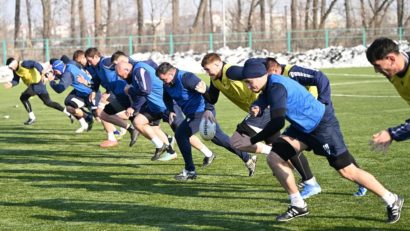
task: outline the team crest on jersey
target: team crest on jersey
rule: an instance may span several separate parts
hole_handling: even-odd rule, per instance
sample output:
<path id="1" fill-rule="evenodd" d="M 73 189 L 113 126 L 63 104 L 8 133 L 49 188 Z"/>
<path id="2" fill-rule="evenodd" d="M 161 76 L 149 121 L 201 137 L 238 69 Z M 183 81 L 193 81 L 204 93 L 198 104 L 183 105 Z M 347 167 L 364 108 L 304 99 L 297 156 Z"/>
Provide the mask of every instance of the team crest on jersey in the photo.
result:
<path id="1" fill-rule="evenodd" d="M 331 155 L 330 148 L 328 144 L 325 144 L 322 146 L 324 150 L 325 150 L 328 155 Z"/>

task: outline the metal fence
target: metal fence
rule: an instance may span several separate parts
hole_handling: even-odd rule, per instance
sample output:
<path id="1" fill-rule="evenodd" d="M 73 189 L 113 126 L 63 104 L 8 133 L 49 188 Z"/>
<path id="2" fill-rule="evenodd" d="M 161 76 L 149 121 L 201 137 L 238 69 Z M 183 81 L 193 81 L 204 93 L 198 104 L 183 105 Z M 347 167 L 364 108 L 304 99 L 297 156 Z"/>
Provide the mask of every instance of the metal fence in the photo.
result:
<path id="1" fill-rule="evenodd" d="M 216 50 L 223 47 L 223 34 L 219 33 L 210 33 L 208 34 L 187 34 L 149 35 L 141 36 L 135 35 L 98 38 L 94 37 L 80 38 L 57 38 L 43 39 L 21 40 L 16 41 L 8 40 L 3 40 L 2 45 L 1 62 L 5 63 L 8 56 L 17 56 L 22 59 L 32 59 L 40 61 L 46 61 L 53 57 L 60 57 L 63 53 L 70 56 L 76 49 L 86 49 L 90 47 L 96 46 L 105 54 L 110 54 L 118 50 L 131 54 L 139 52 L 156 51 L 171 54 L 191 50 L 198 52 L 204 52 Z M 261 32 L 243 32 L 227 33 L 225 38 L 226 44 L 229 48 L 244 47 L 248 47 L 259 50 L 264 49 L 274 52 L 301 52 L 315 48 L 325 48 L 331 46 L 338 46 L 351 47 L 359 45 L 365 46 L 376 38 L 382 36 L 388 37 L 397 40 L 410 40 L 410 27 L 365 29 L 364 28 L 342 29 L 305 30 L 293 31 Z"/>

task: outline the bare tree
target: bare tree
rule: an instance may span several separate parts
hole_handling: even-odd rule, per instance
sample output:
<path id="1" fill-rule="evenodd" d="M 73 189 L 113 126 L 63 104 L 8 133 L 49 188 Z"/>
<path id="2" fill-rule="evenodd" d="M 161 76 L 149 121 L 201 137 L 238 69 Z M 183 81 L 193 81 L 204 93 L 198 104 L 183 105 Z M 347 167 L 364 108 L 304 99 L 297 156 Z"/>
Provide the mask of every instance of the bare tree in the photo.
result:
<path id="1" fill-rule="evenodd" d="M 71 0 L 70 15 L 70 34 L 72 38 L 74 38 L 76 34 L 75 17 L 76 19 L 75 13 L 76 9 L 76 5 L 75 0 Z M 73 44 L 74 44 L 75 40 L 72 40 Z"/>
<path id="2" fill-rule="evenodd" d="M 250 8 L 248 14 L 247 21 L 247 25 L 245 31 L 248 32 L 252 31 L 253 26 L 252 21 L 252 17 L 254 13 L 255 9 L 257 6 L 259 2 L 260 1 L 252 0 L 250 6 Z"/>
<path id="3" fill-rule="evenodd" d="M 15 13 L 14 30 L 14 47 L 17 47 L 17 41 L 20 28 L 21 24 L 20 15 L 20 0 L 16 0 L 15 5 Z"/>
<path id="4" fill-rule="evenodd" d="M 297 30 L 297 9 L 298 1 L 296 0 L 291 0 L 291 4 L 290 8 L 291 14 L 291 29 L 292 31 Z"/>
<path id="5" fill-rule="evenodd" d="M 212 11 L 213 13 L 212 4 L 212 0 L 209 0 L 209 11 L 210 27 L 209 25 L 210 29 L 210 32 L 213 33 L 214 31 L 214 24 L 213 19 L 213 15 Z"/>
<path id="6" fill-rule="evenodd" d="M 150 0 L 151 12 L 150 10 L 151 22 L 151 29 L 153 37 L 153 45 L 152 49 L 155 50 L 157 50 L 157 38 L 156 34 L 157 30 L 157 27 L 162 24 L 163 20 L 163 17 L 170 3 L 170 1 L 168 1 L 164 4 L 161 2 L 154 0 Z M 156 18 L 158 18 L 158 21 L 155 21 Z"/>
<path id="7" fill-rule="evenodd" d="M 404 0 L 397 0 L 397 25 L 398 27 L 402 27 L 403 26 L 404 12 Z"/>
<path id="8" fill-rule="evenodd" d="M 325 24 L 325 22 L 328 16 L 332 10 L 335 5 L 337 1 L 338 0 L 332 0 L 332 1 L 326 11 L 322 14 L 321 13 L 320 23 L 318 28 L 321 29 L 323 29 Z"/>
<path id="9" fill-rule="evenodd" d="M 206 1 L 208 0 L 201 0 L 198 8 L 197 13 L 192 26 L 190 29 L 190 34 L 197 34 L 199 30 L 200 20 L 201 16 L 205 14 L 204 13 L 206 9 Z M 193 46 L 195 38 L 194 36 L 193 36 L 190 37 L 189 48 L 191 49 L 195 46 Z"/>
<path id="10" fill-rule="evenodd" d="M 102 39 L 103 35 L 102 13 L 102 4 L 101 0 L 94 0 L 94 35 L 98 41 L 96 41 L 98 45 L 99 49 L 103 50 L 104 40 Z"/>
<path id="11" fill-rule="evenodd" d="M 173 34 L 177 34 L 179 30 L 178 25 L 179 27 L 179 0 L 172 0 L 172 32 Z"/>
<path id="12" fill-rule="evenodd" d="M 80 37 L 82 41 L 82 46 L 84 46 L 86 45 L 86 41 L 85 39 L 87 35 L 86 21 L 84 11 L 84 0 L 80 0 L 78 1 L 79 9 L 79 17 L 80 33 Z"/>
<path id="13" fill-rule="evenodd" d="M 351 9 L 351 1 L 349 0 L 345 0 L 344 3 L 346 23 L 346 28 L 351 28 L 352 26 Z"/>
<path id="14" fill-rule="evenodd" d="M 304 24 L 305 30 L 308 30 L 309 28 L 309 15 L 311 3 L 311 0 L 307 0 L 306 2 L 305 9 L 305 15 Z"/>
<path id="15" fill-rule="evenodd" d="M 319 7 L 318 0 L 313 0 L 313 4 L 312 9 L 313 13 L 312 20 L 312 27 L 313 29 L 317 29 L 318 23 Z"/>
<path id="16" fill-rule="evenodd" d="M 41 0 L 42 4 L 43 14 L 43 38 L 46 39 L 49 39 L 51 34 L 51 7 L 50 0 Z M 45 48 L 43 51 L 44 52 L 44 56 L 46 57 L 47 51 Z M 44 41 L 45 44 L 46 42 L 47 41 L 45 39 Z M 43 46 L 45 47 L 46 44 Z"/>
<path id="17" fill-rule="evenodd" d="M 262 33 L 263 31 L 265 35 L 266 33 L 266 27 L 265 23 L 266 23 L 265 17 L 266 13 L 265 8 L 265 0 L 259 0 L 260 14 L 260 28 Z"/>
<path id="18" fill-rule="evenodd" d="M 112 5 L 113 1 L 107 0 L 107 10 L 106 27 L 106 35 L 107 37 L 111 36 L 112 26 Z"/>
<path id="19" fill-rule="evenodd" d="M 143 0 L 136 0 L 137 6 L 137 23 L 138 39 L 138 43 L 141 43 L 142 41 L 141 37 L 139 37 L 144 35 L 144 16 Z"/>
<path id="20" fill-rule="evenodd" d="M 28 34 L 29 44 L 31 47 L 32 33 L 32 25 L 31 10 L 30 12 L 31 6 L 31 2 L 30 0 L 26 0 L 27 19 L 28 21 Z"/>

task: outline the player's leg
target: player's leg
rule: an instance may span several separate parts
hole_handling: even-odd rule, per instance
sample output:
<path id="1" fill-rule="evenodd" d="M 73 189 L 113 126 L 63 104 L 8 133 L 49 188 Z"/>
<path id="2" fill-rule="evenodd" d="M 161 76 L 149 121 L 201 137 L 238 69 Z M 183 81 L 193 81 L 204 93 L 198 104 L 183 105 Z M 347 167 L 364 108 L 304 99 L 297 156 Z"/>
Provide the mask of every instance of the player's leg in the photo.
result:
<path id="1" fill-rule="evenodd" d="M 31 104 L 29 101 L 30 97 L 34 96 L 36 94 L 31 84 L 30 86 L 28 86 L 26 90 L 21 94 L 20 99 L 24 107 L 28 113 L 29 117 L 27 121 L 23 123 L 26 125 L 30 125 L 33 124 L 36 120 L 36 118 L 33 111 L 32 110 Z"/>
<path id="2" fill-rule="evenodd" d="M 276 220 L 281 222 L 284 221 L 288 221 L 296 217 L 307 215 L 308 213 L 307 205 L 299 192 L 293 173 L 292 168 L 290 167 L 288 162 L 291 157 L 296 155 L 300 152 L 306 148 L 306 145 L 296 139 L 287 136 L 283 136 L 274 141 L 272 151 L 268 156 L 267 159 L 268 164 L 272 171 L 274 175 L 282 186 L 286 191 L 290 200 L 291 204 L 286 212 L 278 216 L 277 216 Z"/>
<path id="3" fill-rule="evenodd" d="M 130 132 L 131 140 L 129 145 L 130 147 L 135 144 L 138 137 L 139 132 L 135 129 L 133 125 L 128 123 L 124 120 L 126 117 L 124 113 L 125 110 L 131 105 L 129 101 L 127 102 L 117 99 L 115 99 L 104 107 L 104 109 L 101 113 L 101 119 L 107 122 L 123 128 L 128 130 L 129 134 Z"/>
<path id="4" fill-rule="evenodd" d="M 194 162 L 193 162 L 191 145 L 188 139 L 199 130 L 199 126 L 202 115 L 202 113 L 197 113 L 196 115 L 190 118 L 186 118 L 180 125 L 177 129 L 175 133 L 175 137 L 179 148 L 184 159 L 185 166 L 181 173 L 177 174 L 174 179 L 180 180 L 184 180 L 195 179 L 197 175 L 196 175 Z"/>

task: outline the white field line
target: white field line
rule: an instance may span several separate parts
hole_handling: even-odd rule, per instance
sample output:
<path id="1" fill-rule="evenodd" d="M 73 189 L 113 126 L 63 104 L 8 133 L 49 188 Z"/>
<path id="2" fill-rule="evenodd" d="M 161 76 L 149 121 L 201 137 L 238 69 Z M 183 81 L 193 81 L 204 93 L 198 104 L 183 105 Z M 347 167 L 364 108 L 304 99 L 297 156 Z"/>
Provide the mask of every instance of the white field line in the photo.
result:
<path id="1" fill-rule="evenodd" d="M 380 74 L 361 74 L 345 73 L 346 74 L 340 73 L 331 73 L 325 72 L 326 75 L 331 76 L 329 75 L 334 76 L 350 76 L 367 77 L 384 77 Z"/>
<path id="2" fill-rule="evenodd" d="M 368 83 L 382 83 L 384 82 L 388 83 L 388 81 L 386 80 L 370 80 L 368 81 L 353 81 L 347 82 L 337 83 L 333 83 L 329 84 L 332 86 L 347 85 L 357 84 Z"/>
<path id="3" fill-rule="evenodd" d="M 361 95 L 345 94 L 334 94 L 333 92 L 332 97 L 348 97 L 365 98 L 398 98 L 401 96 L 392 96 L 384 95 L 386 96 L 380 95 Z"/>

